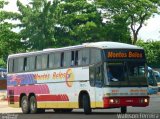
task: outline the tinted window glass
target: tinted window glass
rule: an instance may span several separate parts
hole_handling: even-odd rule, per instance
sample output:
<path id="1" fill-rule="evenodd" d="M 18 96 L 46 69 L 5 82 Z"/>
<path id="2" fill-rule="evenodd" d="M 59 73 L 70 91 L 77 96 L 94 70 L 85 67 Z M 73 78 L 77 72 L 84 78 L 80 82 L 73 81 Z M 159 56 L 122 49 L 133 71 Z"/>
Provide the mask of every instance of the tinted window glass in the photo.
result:
<path id="1" fill-rule="evenodd" d="M 97 63 L 101 61 L 101 51 L 98 49 L 93 49 L 92 47 L 91 52 L 91 64 Z"/>
<path id="2" fill-rule="evenodd" d="M 8 68 L 9 73 L 13 72 L 13 59 L 9 59 L 9 65 L 8 63 L 9 68 L 9 70 Z"/>
<path id="3" fill-rule="evenodd" d="M 64 66 L 66 67 L 70 67 L 72 65 L 71 62 L 71 52 L 65 52 L 64 55 Z"/>
<path id="4" fill-rule="evenodd" d="M 42 54 L 42 69 L 46 69 L 48 66 L 48 54 L 44 54 L 43 56 Z"/>
<path id="5" fill-rule="evenodd" d="M 36 69 L 40 70 L 41 68 L 42 70 L 42 56 L 37 56 L 36 65 Z"/>
<path id="6" fill-rule="evenodd" d="M 54 66 L 54 53 L 50 53 L 52 54 L 49 54 L 49 68 L 53 68 Z"/>
<path id="7" fill-rule="evenodd" d="M 59 53 L 55 53 L 55 57 L 54 60 L 55 58 L 54 63 L 54 68 L 56 68 L 60 67 L 61 61 L 61 56 L 60 58 L 61 54 Z"/>
<path id="8" fill-rule="evenodd" d="M 89 48 L 85 48 L 87 49 L 83 49 L 82 52 L 82 65 L 88 65 L 89 63 Z"/>

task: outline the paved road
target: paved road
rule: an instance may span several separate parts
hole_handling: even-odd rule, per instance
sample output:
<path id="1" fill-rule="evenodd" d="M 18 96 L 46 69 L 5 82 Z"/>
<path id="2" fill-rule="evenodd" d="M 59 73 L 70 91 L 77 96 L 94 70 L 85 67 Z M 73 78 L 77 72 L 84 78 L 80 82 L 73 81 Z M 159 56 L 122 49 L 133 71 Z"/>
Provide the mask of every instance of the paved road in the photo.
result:
<path id="1" fill-rule="evenodd" d="M 70 113 L 55 113 L 54 111 L 50 110 L 46 110 L 46 113 L 40 114 L 23 114 L 20 112 L 16 113 L 2 114 L 0 115 L 0 119 L 123 119 L 138 119 L 136 118 L 143 119 L 160 119 L 160 96 L 157 95 L 151 96 L 151 99 L 150 106 L 144 108 L 138 107 L 129 107 L 128 109 L 128 113 L 125 115 L 119 115 L 120 109 L 111 109 L 97 110 L 93 110 L 93 113 L 90 115 L 85 115 L 83 114 L 83 110 L 77 109 L 72 111 L 74 112 Z"/>

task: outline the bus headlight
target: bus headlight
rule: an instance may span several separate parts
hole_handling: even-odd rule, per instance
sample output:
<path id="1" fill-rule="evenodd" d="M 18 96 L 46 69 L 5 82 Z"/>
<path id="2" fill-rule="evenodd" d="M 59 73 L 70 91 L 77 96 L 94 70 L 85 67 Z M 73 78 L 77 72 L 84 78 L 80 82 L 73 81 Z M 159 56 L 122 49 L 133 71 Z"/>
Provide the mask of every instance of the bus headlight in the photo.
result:
<path id="1" fill-rule="evenodd" d="M 109 99 L 109 103 L 112 104 L 119 104 L 119 99 L 117 99 L 111 98 L 113 99 Z"/>
<path id="2" fill-rule="evenodd" d="M 148 99 L 144 99 L 144 102 L 147 103 L 148 103 Z"/>
<path id="3" fill-rule="evenodd" d="M 115 102 L 113 101 L 115 100 L 111 99 L 108 101 L 112 104 Z"/>
<path id="4" fill-rule="evenodd" d="M 144 98 L 142 98 L 141 100 L 140 98 L 140 103 L 148 103 L 148 99 Z"/>

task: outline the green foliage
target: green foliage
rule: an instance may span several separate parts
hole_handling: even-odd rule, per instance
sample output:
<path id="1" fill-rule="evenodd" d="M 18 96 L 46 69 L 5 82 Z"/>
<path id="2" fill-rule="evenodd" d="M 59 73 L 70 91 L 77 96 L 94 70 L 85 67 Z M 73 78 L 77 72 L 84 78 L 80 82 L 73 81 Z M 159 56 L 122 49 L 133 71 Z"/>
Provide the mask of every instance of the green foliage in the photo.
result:
<path id="1" fill-rule="evenodd" d="M 0 58 L 0 67 L 6 68 L 6 62 L 2 59 L 4 58 Z"/>
<path id="2" fill-rule="evenodd" d="M 101 35 L 102 27 L 103 27 L 101 15 L 97 10 L 95 5 L 87 2 L 86 0 L 66 0 L 60 4 L 58 10 L 59 8 L 59 13 L 61 13 L 61 15 L 59 18 L 58 23 L 60 27 L 57 27 L 56 32 L 56 38 L 60 40 L 57 43 L 58 46 L 63 46 L 79 44 L 84 42 L 88 42 L 97 41 L 101 40 Z"/>
<path id="3" fill-rule="evenodd" d="M 105 25 L 105 29 L 103 30 L 105 34 L 104 33 L 104 38 L 105 38 L 111 41 L 120 42 L 127 43 L 131 44 L 131 40 L 130 31 L 124 19 L 122 18 L 115 18 L 113 22 L 109 22 Z"/>
<path id="4" fill-rule="evenodd" d="M 112 20 L 118 17 L 120 17 L 126 20 L 126 22 L 130 28 L 132 32 L 133 36 L 133 40 L 132 43 L 135 44 L 137 40 L 137 38 L 139 31 L 142 27 L 142 26 L 145 22 L 147 20 L 154 14 L 152 13 L 158 13 L 158 6 L 160 5 L 160 1 L 158 0 L 97 0 L 99 5 L 108 11 L 112 15 L 110 15 Z"/>
<path id="5" fill-rule="evenodd" d="M 8 12 L 3 10 L 4 5 L 7 5 L 7 2 L 3 1 L 0 1 L 0 66 L 6 66 L 6 62 L 7 60 L 8 54 L 15 53 L 18 51 L 22 44 L 21 45 L 20 39 L 18 34 L 12 31 L 12 29 L 16 27 L 16 26 L 8 22 L 7 20 L 15 20 L 18 16 L 18 14 L 16 13 Z"/>
<path id="6" fill-rule="evenodd" d="M 31 0 L 31 1 L 28 6 L 23 5 L 20 1 L 17 1 L 17 5 L 19 9 L 19 11 L 21 15 L 19 18 L 19 19 L 21 22 L 22 23 L 18 26 L 22 28 L 23 28 L 20 33 L 21 36 L 24 41 L 25 41 L 26 45 L 29 49 L 38 50 L 39 50 L 50 47 L 54 47 L 56 42 L 54 37 L 55 31 L 55 27 L 57 19 L 56 8 L 58 4 L 58 2 L 59 1 L 55 0 L 51 3 L 52 2 L 47 2 L 47 0 Z"/>
<path id="7" fill-rule="evenodd" d="M 144 48 L 146 55 L 148 65 L 152 67 L 158 67 L 159 69 L 160 65 L 160 41 L 149 41 L 145 42 L 141 40 L 139 40 L 138 42 L 137 40 L 137 45 L 138 45 Z"/>

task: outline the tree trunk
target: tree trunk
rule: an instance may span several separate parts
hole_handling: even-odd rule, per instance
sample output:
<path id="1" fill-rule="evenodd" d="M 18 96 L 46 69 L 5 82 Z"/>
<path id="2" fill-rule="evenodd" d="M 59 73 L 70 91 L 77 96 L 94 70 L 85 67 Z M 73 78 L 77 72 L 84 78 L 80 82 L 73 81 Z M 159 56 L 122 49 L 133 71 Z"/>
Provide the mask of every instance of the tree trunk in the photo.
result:
<path id="1" fill-rule="evenodd" d="M 133 39 L 132 44 L 135 45 L 137 41 L 138 37 L 138 34 L 133 32 Z"/>

